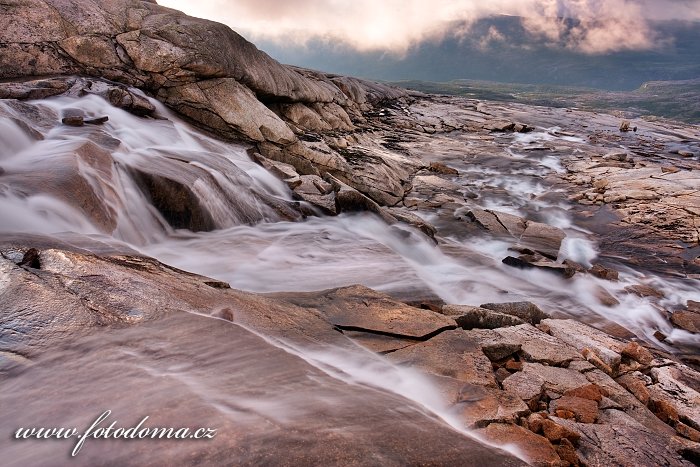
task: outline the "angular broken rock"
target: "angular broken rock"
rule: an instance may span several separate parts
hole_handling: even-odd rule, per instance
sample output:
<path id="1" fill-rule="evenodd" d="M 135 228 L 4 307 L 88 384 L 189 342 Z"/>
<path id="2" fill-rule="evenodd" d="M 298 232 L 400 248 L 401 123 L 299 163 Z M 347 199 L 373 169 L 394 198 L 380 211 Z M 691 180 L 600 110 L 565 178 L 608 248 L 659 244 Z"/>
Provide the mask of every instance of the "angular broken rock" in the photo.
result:
<path id="1" fill-rule="evenodd" d="M 614 380 L 636 397 L 642 404 L 647 405 L 650 399 L 649 392 L 646 387 L 652 383 L 651 378 L 637 371 L 620 376 Z"/>
<path id="2" fill-rule="evenodd" d="M 543 365 L 536 363 L 525 363 L 522 371 L 515 373 L 506 379 L 502 384 L 503 388 L 517 394 L 532 408 L 534 408 L 542 395 L 547 391 L 551 391 L 557 394 L 561 394 L 570 389 L 574 389 L 588 384 L 589 382 L 585 376 L 578 372 L 564 368 L 552 367 Z"/>
<path id="3" fill-rule="evenodd" d="M 337 209 L 335 193 L 331 190 L 327 193 L 324 185 L 329 185 L 321 177 L 314 175 L 304 175 L 297 177 L 300 181 L 293 190 L 300 198 L 321 209 L 324 213 L 333 215 L 337 213 Z M 284 170 L 286 167 L 281 167 L 277 170 Z"/>
<path id="4" fill-rule="evenodd" d="M 566 236 L 563 230 L 550 225 L 536 222 L 528 221 L 527 227 L 520 238 L 520 243 L 529 247 L 547 257 L 555 260 L 558 256 L 561 243 Z"/>
<path id="5" fill-rule="evenodd" d="M 509 235 L 518 238 L 523 234 L 527 226 L 527 221 L 520 217 L 509 214 L 496 211 L 479 209 L 480 208 L 471 208 L 466 214 L 467 217 L 478 224 L 482 228 L 496 235 Z"/>
<path id="6" fill-rule="evenodd" d="M 643 298 L 647 297 L 658 298 L 664 298 L 665 294 L 657 289 L 653 287 L 648 285 L 639 284 L 637 285 L 627 286 L 624 290 L 630 294 L 634 294 L 638 296 Z"/>
<path id="7" fill-rule="evenodd" d="M 388 222 L 392 223 L 395 219 L 387 215 L 388 213 L 382 211 L 379 205 L 374 201 L 338 179 L 327 173 L 324 178 L 332 185 L 335 192 L 336 212 L 349 212 L 366 211 L 373 212 L 379 215 Z"/>
<path id="8" fill-rule="evenodd" d="M 594 264 L 589 270 L 588 272 L 597 277 L 605 280 L 616 281 L 619 279 L 619 275 L 618 271 L 608 268 L 600 264 Z"/>
<path id="9" fill-rule="evenodd" d="M 591 382 L 602 388 L 607 394 L 607 398 L 615 403 L 631 418 L 648 429 L 655 432 L 660 436 L 672 436 L 674 432 L 672 428 L 663 422 L 658 418 L 642 403 L 634 396 L 603 371 L 596 369 L 585 373 L 586 378 Z M 606 398 L 602 398 L 601 407 L 606 400 Z"/>
<path id="10" fill-rule="evenodd" d="M 605 370 L 615 376 L 619 368 L 621 361 L 621 352 L 626 344 L 600 331 L 571 319 L 563 320 L 547 319 L 542 322 L 549 327 L 549 333 L 575 348 L 580 352 L 592 353 L 598 359 L 586 357 L 590 362 L 595 364 L 599 360 L 605 364 Z"/>
<path id="11" fill-rule="evenodd" d="M 481 428 L 493 423 L 515 423 L 521 417 L 527 416 L 530 412 L 528 407 L 520 397 L 507 391 L 471 384 L 465 384 L 460 391 L 457 403 L 451 410 L 456 411 L 466 424 L 467 428 Z"/>
<path id="12" fill-rule="evenodd" d="M 397 220 L 413 226 L 417 228 L 426 235 L 432 239 L 433 239 L 437 231 L 436 227 L 431 224 L 416 214 L 404 208 L 398 207 L 392 207 L 388 208 L 381 208 Z"/>
<path id="13" fill-rule="evenodd" d="M 595 384 L 589 384 L 565 391 L 564 394 L 566 396 L 573 396 L 598 402 L 602 400 L 604 395 L 607 394 L 602 388 Z"/>
<path id="14" fill-rule="evenodd" d="M 580 438 L 579 433 L 555 422 L 555 421 L 548 419 L 542 419 L 541 424 L 541 430 L 544 436 L 551 442 L 558 442 L 563 439 L 567 439 L 573 443 L 577 443 Z"/>
<path id="15" fill-rule="evenodd" d="M 432 172 L 445 175 L 457 175 L 460 173 L 455 169 L 450 167 L 440 162 L 430 162 L 428 169 Z"/>
<path id="16" fill-rule="evenodd" d="M 561 460 L 551 443 L 543 437 L 535 434 L 531 431 L 517 425 L 498 423 L 492 423 L 487 427 L 476 431 L 476 433 L 484 437 L 486 440 L 501 446 L 510 444 L 518 447 L 520 452 L 524 455 L 529 464 L 533 466 L 550 466 L 552 467 L 562 465 Z"/>
<path id="17" fill-rule="evenodd" d="M 668 444 L 668 438 L 638 423 L 624 412 L 617 410 L 607 410 L 615 417 L 606 419 L 605 423 L 587 424 L 559 418 L 551 418 L 557 423 L 579 434 L 577 453 L 583 465 L 597 466 L 626 465 L 632 466 L 661 465 L 677 467 L 690 467 L 691 464 L 684 460 L 681 455 L 671 448 Z"/>
<path id="18" fill-rule="evenodd" d="M 554 414 L 562 418 L 575 418 L 576 421 L 583 423 L 594 423 L 598 417 L 598 405 L 596 401 L 579 397 L 569 395 L 565 395 L 550 402 L 550 413 Z M 566 416 L 570 414 L 573 416 Z"/>
<path id="19" fill-rule="evenodd" d="M 524 324 L 523 320 L 510 314 L 502 313 L 483 308 L 463 305 L 445 305 L 442 310 L 443 314 L 453 317 L 459 327 L 466 330 L 476 329 L 493 329 Z"/>
<path id="20" fill-rule="evenodd" d="M 672 365 L 663 367 L 651 369 L 651 376 L 655 383 L 647 387 L 652 404 L 664 403 L 672 407 L 678 418 L 682 422 L 697 430 L 700 430 L 700 394 L 698 384 L 700 380 L 700 374 L 684 365 Z"/>
<path id="21" fill-rule="evenodd" d="M 527 361 L 557 366 L 565 366 L 576 360 L 580 360 L 582 357 L 574 348 L 528 324 L 495 331 L 501 338 L 507 342 L 514 342 L 520 344 L 523 358 Z"/>
<path id="22" fill-rule="evenodd" d="M 541 310 L 538 306 L 530 302 L 522 301 L 520 302 L 488 303 L 480 305 L 479 307 L 501 313 L 517 317 L 533 325 L 538 324 L 544 319 L 551 317 Z"/>
<path id="23" fill-rule="evenodd" d="M 566 278 L 572 278 L 576 271 L 573 268 L 565 264 L 556 263 L 550 260 L 533 260 L 531 256 L 527 255 L 523 255 L 518 257 L 508 256 L 502 260 L 503 263 L 509 266 L 521 269 L 539 269 L 544 271 L 551 272 Z"/>
<path id="24" fill-rule="evenodd" d="M 676 326 L 689 332 L 700 333 L 700 313 L 695 312 L 691 311 L 681 310 L 673 313 L 670 318 L 672 323 Z"/>
<path id="25" fill-rule="evenodd" d="M 103 117 L 99 117 L 90 119 L 86 119 L 85 118 L 84 123 L 90 125 L 101 125 L 105 123 L 109 120 L 109 116 L 101 116 Z"/>
<path id="26" fill-rule="evenodd" d="M 66 116 L 68 117 L 63 117 L 61 121 L 65 125 L 77 127 L 82 126 L 85 124 L 84 118 L 81 116 Z"/>
<path id="27" fill-rule="evenodd" d="M 497 361 L 517 352 L 526 361 L 558 366 L 565 366 L 583 358 L 575 349 L 552 336 L 527 323 L 519 325 L 491 330 L 475 330 L 467 333 L 479 341 L 485 354 L 493 361 Z"/>

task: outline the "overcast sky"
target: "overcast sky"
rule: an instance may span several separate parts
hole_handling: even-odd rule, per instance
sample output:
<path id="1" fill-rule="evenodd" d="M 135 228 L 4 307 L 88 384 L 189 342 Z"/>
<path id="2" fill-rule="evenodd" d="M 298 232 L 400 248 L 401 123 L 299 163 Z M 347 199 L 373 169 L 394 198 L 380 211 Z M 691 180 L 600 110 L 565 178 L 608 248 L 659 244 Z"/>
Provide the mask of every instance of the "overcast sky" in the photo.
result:
<path id="1" fill-rule="evenodd" d="M 378 50 L 402 54 L 411 47 L 424 41 L 441 39 L 447 35 L 469 35 L 469 23 L 487 16 L 503 14 L 523 17 L 523 24 L 529 32 L 558 47 L 565 47 L 592 54 L 598 54 L 624 50 L 648 50 L 663 44 L 665 39 L 657 34 L 649 20 L 672 19 L 700 20 L 700 0 L 347 0 L 158 0 L 159 4 L 181 10 L 191 15 L 223 22 L 252 40 L 261 39 L 293 42 L 298 45 L 313 37 L 342 42 L 361 51 Z M 506 40 L 500 31 L 492 29 L 487 39 L 493 41 Z M 562 17 L 577 19 L 579 25 L 572 29 L 560 21 Z"/>

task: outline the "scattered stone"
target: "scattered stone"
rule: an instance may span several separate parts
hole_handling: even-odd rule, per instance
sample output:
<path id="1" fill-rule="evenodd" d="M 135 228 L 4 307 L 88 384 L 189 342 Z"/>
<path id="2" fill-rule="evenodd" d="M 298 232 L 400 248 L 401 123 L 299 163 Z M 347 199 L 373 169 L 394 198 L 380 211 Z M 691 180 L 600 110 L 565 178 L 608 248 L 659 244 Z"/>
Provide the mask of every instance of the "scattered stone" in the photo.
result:
<path id="1" fill-rule="evenodd" d="M 523 367 L 523 362 L 514 360 L 511 359 L 506 362 L 505 367 L 508 370 L 512 372 L 521 371 Z"/>
<path id="2" fill-rule="evenodd" d="M 493 329 L 524 324 L 523 320 L 510 314 L 501 313 L 484 308 L 456 305 L 446 305 L 443 309 L 443 313 L 453 317 L 459 327 L 466 330 L 470 330 L 475 328 L 482 329 Z"/>
<path id="3" fill-rule="evenodd" d="M 649 365 L 654 358 L 650 351 L 635 342 L 630 342 L 624 346 L 621 351 L 622 356 L 630 358 L 643 365 Z"/>
<path id="4" fill-rule="evenodd" d="M 478 208 L 472 208 L 466 212 L 466 217 L 477 224 L 482 228 L 496 235 L 509 235 L 513 236 L 514 234 L 507 229 L 499 220 L 497 216 L 494 212 L 480 209 Z M 523 232 L 525 227 L 523 222 Z"/>
<path id="5" fill-rule="evenodd" d="M 549 260 L 543 260 L 537 261 L 526 255 L 523 255 L 519 257 L 508 256 L 502 260 L 503 264 L 521 269 L 538 269 L 554 273 L 565 278 L 570 278 L 577 272 L 572 268 L 564 264 L 555 263 Z"/>
<path id="6" fill-rule="evenodd" d="M 646 386 L 651 383 L 651 379 L 637 371 L 623 375 L 614 380 L 635 396 L 642 404 L 647 405 L 649 402 L 650 396 Z"/>
<path id="7" fill-rule="evenodd" d="M 630 294 L 634 294 L 640 297 L 644 298 L 648 297 L 659 298 L 664 298 L 666 294 L 651 286 L 638 284 L 640 285 L 627 286 L 624 290 Z"/>
<path id="8" fill-rule="evenodd" d="M 550 318 L 549 316 L 533 303 L 524 301 L 522 302 L 488 303 L 480 305 L 481 308 L 491 310 L 500 313 L 517 317 L 533 325 L 539 324 L 544 319 Z"/>
<path id="9" fill-rule="evenodd" d="M 676 152 L 683 157 L 689 157 L 687 158 L 694 157 L 694 153 L 690 151 L 684 150 L 680 150 Z"/>
<path id="10" fill-rule="evenodd" d="M 691 311 L 680 310 L 672 313 L 670 319 L 672 323 L 676 326 L 689 332 L 696 333 L 700 333 L 700 313 L 695 312 Z"/>
<path id="11" fill-rule="evenodd" d="M 534 128 L 522 123 L 516 123 L 513 127 L 513 131 L 519 133 L 526 133 L 531 132 Z"/>
<path id="12" fill-rule="evenodd" d="M 569 365 L 575 360 L 581 359 L 581 355 L 576 350 L 560 341 L 554 337 L 543 332 L 529 324 L 521 324 L 523 325 L 502 328 L 491 331 L 482 331 L 469 333 L 479 340 L 483 350 L 492 361 L 499 361 L 517 352 L 521 355 L 521 359 L 531 362 L 543 363 L 548 365 L 563 366 Z M 494 355 L 498 358 L 490 358 Z"/>
<path id="13" fill-rule="evenodd" d="M 102 116 L 104 117 L 100 117 L 89 119 L 85 119 L 84 122 L 85 124 L 94 125 L 101 125 L 105 123 L 109 120 L 109 116 Z"/>
<path id="14" fill-rule="evenodd" d="M 604 191 L 607 186 L 609 185 L 609 181 L 606 179 L 597 179 L 599 180 L 595 180 L 592 184 L 594 188 L 600 192 Z"/>
<path id="15" fill-rule="evenodd" d="M 541 254 L 552 259 L 556 260 L 560 249 L 561 243 L 566 236 L 563 230 L 556 227 L 541 223 L 528 221 L 527 226 L 520 239 L 520 243 L 531 248 Z"/>
<path id="16" fill-rule="evenodd" d="M 599 405 L 599 410 L 624 410 L 622 406 L 608 397 L 603 397 L 600 402 Z"/>
<path id="17" fill-rule="evenodd" d="M 566 396 L 572 396 L 590 400 L 597 402 L 601 401 L 603 396 L 607 394 L 605 392 L 602 388 L 595 384 L 588 384 L 583 386 L 565 391 L 563 395 Z"/>
<path id="18" fill-rule="evenodd" d="M 657 330 L 653 333 L 654 339 L 655 337 L 658 341 L 663 342 L 666 340 L 667 336 L 662 332 L 658 330 Z"/>
<path id="19" fill-rule="evenodd" d="M 156 111 L 156 107 L 145 97 L 133 91 L 119 87 L 113 87 L 108 92 L 107 97 L 110 103 L 116 107 L 121 108 L 133 114 L 141 116 L 153 116 Z"/>
<path id="20" fill-rule="evenodd" d="M 598 368 L 603 371 L 609 375 L 613 376 L 619 373 L 619 366 L 614 368 L 604 362 L 595 352 L 588 348 L 584 348 L 581 353 L 587 360 Z"/>
<path id="21" fill-rule="evenodd" d="M 528 416 L 530 412 L 529 408 L 517 395 L 497 389 L 471 384 L 465 384 L 460 391 L 455 409 L 457 410 L 466 423 L 467 428 L 483 428 L 492 423 L 515 423 L 519 418 Z"/>
<path id="22" fill-rule="evenodd" d="M 605 267 L 599 264 L 594 264 L 589 270 L 588 272 L 597 277 L 605 280 L 614 281 L 619 281 L 619 275 L 618 271 Z"/>
<path id="23" fill-rule="evenodd" d="M 379 205 L 374 201 L 361 193 L 357 190 L 342 182 L 333 176 L 326 174 L 327 180 L 332 184 L 335 191 L 335 202 L 337 212 L 348 212 L 367 211 L 376 213 L 382 215 L 383 213 Z"/>
<path id="24" fill-rule="evenodd" d="M 566 259 L 561 263 L 565 266 L 574 270 L 575 272 L 580 273 L 584 273 L 586 272 L 586 268 L 582 265 L 570 259 Z"/>
<path id="25" fill-rule="evenodd" d="M 567 390 L 583 386 L 589 383 L 586 377 L 580 373 L 569 369 L 547 366 L 536 363 L 529 363 L 525 362 L 523 366 L 523 370 L 519 372 L 514 373 L 503 382 L 503 388 L 511 391 L 519 395 L 533 410 L 537 407 L 537 403 L 546 390 L 558 394 L 562 394 Z"/>
<path id="26" fill-rule="evenodd" d="M 509 121 L 499 120 L 491 120 L 493 121 L 486 122 L 483 127 L 487 130 L 494 132 L 509 132 L 514 130 L 515 123 Z"/>
<path id="27" fill-rule="evenodd" d="M 482 436 L 487 440 L 497 445 L 515 444 L 531 466 L 556 466 L 561 465 L 561 461 L 554 448 L 548 440 L 520 426 L 511 424 L 493 423 L 487 427 L 476 431 L 476 433 Z"/>
<path id="28" fill-rule="evenodd" d="M 305 201 L 321 209 L 324 213 L 333 215 L 337 213 L 336 197 L 331 185 L 325 182 L 321 177 L 314 175 L 308 175 L 296 176 L 292 174 L 297 172 L 292 172 L 293 168 L 290 166 L 275 163 L 268 166 L 276 168 L 273 173 L 279 176 L 288 176 L 285 180 L 289 180 L 294 187 L 293 189 L 295 194 Z"/>
<path id="29" fill-rule="evenodd" d="M 666 173 L 670 174 L 680 172 L 681 169 L 680 169 L 677 167 L 670 165 L 662 165 L 661 168 L 662 173 Z"/>
<path id="30" fill-rule="evenodd" d="M 499 367 L 494 371 L 495 377 L 497 382 L 502 385 L 503 381 L 511 375 L 511 372 L 506 369 L 507 368 Z"/>
<path id="31" fill-rule="evenodd" d="M 522 420 L 522 426 L 537 434 L 542 433 L 543 429 L 543 421 L 547 419 L 547 413 L 531 413 L 527 418 Z"/>
<path id="32" fill-rule="evenodd" d="M 78 127 L 83 126 L 85 122 L 84 123 L 84 118 L 81 116 L 67 116 L 69 117 L 64 117 L 62 118 L 62 122 L 64 125 Z"/>
<path id="33" fill-rule="evenodd" d="M 580 460 L 577 454 L 576 449 L 571 442 L 567 439 L 563 437 L 555 448 L 557 453 L 563 461 L 569 463 L 570 465 L 577 466 L 582 465 Z"/>
<path id="34" fill-rule="evenodd" d="M 577 432 L 559 424 L 549 419 L 542 419 L 541 424 L 542 432 L 547 439 L 553 443 L 557 443 L 563 439 L 567 439 L 572 443 L 577 443 L 580 438 L 580 434 Z"/>
<path id="35" fill-rule="evenodd" d="M 554 400 L 550 404 L 550 412 L 564 418 L 570 418 L 567 414 L 572 414 L 576 421 L 583 423 L 594 423 L 598 417 L 598 405 L 595 401 L 574 396 L 566 396 L 566 395 Z"/>
<path id="36" fill-rule="evenodd" d="M 631 125 L 630 122 L 625 120 L 621 122 L 619 128 L 620 132 L 628 132 L 631 130 L 630 125 Z"/>
<path id="37" fill-rule="evenodd" d="M 583 373 L 594 370 L 597 368 L 586 360 L 575 360 L 569 363 L 568 368 Z"/>
<path id="38" fill-rule="evenodd" d="M 432 172 L 444 175 L 457 175 L 460 173 L 455 169 L 450 167 L 440 162 L 431 162 L 428 169 Z"/>

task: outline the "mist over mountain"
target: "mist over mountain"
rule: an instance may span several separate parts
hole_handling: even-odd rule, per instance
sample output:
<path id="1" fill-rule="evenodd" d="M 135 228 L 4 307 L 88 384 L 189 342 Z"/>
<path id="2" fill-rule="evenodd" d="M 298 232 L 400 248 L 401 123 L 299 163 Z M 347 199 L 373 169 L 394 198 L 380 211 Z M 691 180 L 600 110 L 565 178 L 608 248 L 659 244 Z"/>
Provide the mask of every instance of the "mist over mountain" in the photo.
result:
<path id="1" fill-rule="evenodd" d="M 700 23 L 680 20 L 652 21 L 653 28 L 659 35 L 658 47 L 650 50 L 629 50 L 603 54 L 588 54 L 541 36 L 532 35 L 524 26 L 521 18 L 512 16 L 498 16 L 477 20 L 464 34 L 465 24 L 457 23 L 453 26 L 454 33 L 439 41 L 425 41 L 411 48 L 403 55 L 377 51 L 359 51 L 355 48 L 319 38 L 311 39 L 303 45 L 279 42 L 263 38 L 254 39 L 257 46 L 281 62 L 336 73 L 389 81 L 410 80 L 436 81 L 441 82 L 458 79 L 466 79 L 531 84 L 548 84 L 589 87 L 611 90 L 633 90 L 648 81 L 693 79 L 700 77 Z"/>

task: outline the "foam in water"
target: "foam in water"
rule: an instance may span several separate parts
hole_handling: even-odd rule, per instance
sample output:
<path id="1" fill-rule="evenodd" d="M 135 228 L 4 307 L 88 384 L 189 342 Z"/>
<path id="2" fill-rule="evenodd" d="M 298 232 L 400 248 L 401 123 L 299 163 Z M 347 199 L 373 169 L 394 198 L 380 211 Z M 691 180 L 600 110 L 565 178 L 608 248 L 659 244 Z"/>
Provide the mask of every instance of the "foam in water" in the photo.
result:
<path id="1" fill-rule="evenodd" d="M 80 108 L 90 116 L 109 115 L 110 121 L 98 129 L 64 127 L 57 122 L 41 142 L 19 136 L 13 150 L 3 152 L 2 166 L 9 172 L 30 173 L 38 166 L 61 163 L 74 148 L 91 139 L 113 146 L 110 152 L 116 163 L 111 179 L 79 160 L 79 173 L 93 188 L 104 191 L 103 203 L 117 214 L 116 228 L 109 235 L 135 249 L 175 266 L 226 281 L 238 289 L 265 292 L 290 290 L 311 291 L 359 283 L 385 291 L 428 290 L 450 303 L 477 305 L 485 302 L 531 300 L 549 312 L 596 322 L 596 316 L 619 323 L 648 340 L 657 328 L 679 342 L 699 342 L 697 337 L 675 330 L 649 301 L 623 293 L 624 286 L 650 280 L 669 293 L 662 306 L 671 307 L 699 297 L 694 283 L 641 277 L 632 271 L 623 271 L 617 284 L 580 274 L 567 281 L 538 270 L 525 271 L 502 265 L 501 260 L 510 254 L 508 242 L 484 238 L 444 238 L 439 249 L 421 233 L 409 227 L 389 226 L 371 214 L 361 214 L 311 218 L 303 222 L 285 222 L 264 203 L 265 196 L 288 202 L 292 195 L 284 184 L 251 160 L 242 146 L 226 144 L 195 132 L 153 100 L 167 120 L 146 120 L 114 108 L 96 95 L 82 98 L 62 98 L 40 101 L 58 116 L 65 107 Z M 515 135 L 510 153 L 520 161 L 517 169 L 472 166 L 462 175 L 478 178 L 482 187 L 502 188 L 508 195 L 503 197 L 484 196 L 480 206 L 521 215 L 533 210 L 546 222 L 567 230 L 559 260 L 568 258 L 587 266 L 593 263 L 598 251 L 585 232 L 574 225 L 565 208 L 536 198 L 550 190 L 539 178 L 559 168 L 556 157 L 519 156 L 517 146 L 557 140 L 556 129 Z M 95 235 L 101 229 L 76 207 L 50 194 L 23 195 L 14 191 L 12 186 L 0 185 L 0 214 L 4 218 L 2 230 L 17 232 L 51 233 L 68 231 Z M 196 233 L 173 230 L 140 189 L 132 175 L 131 168 L 161 172 L 185 170 L 196 175 L 190 187 L 206 211 L 215 219 L 217 231 Z M 613 308 L 601 305 L 595 294 L 601 286 L 622 302 Z M 3 128 L 10 128 L 8 140 L 20 130 L 10 119 L 0 119 Z"/>

